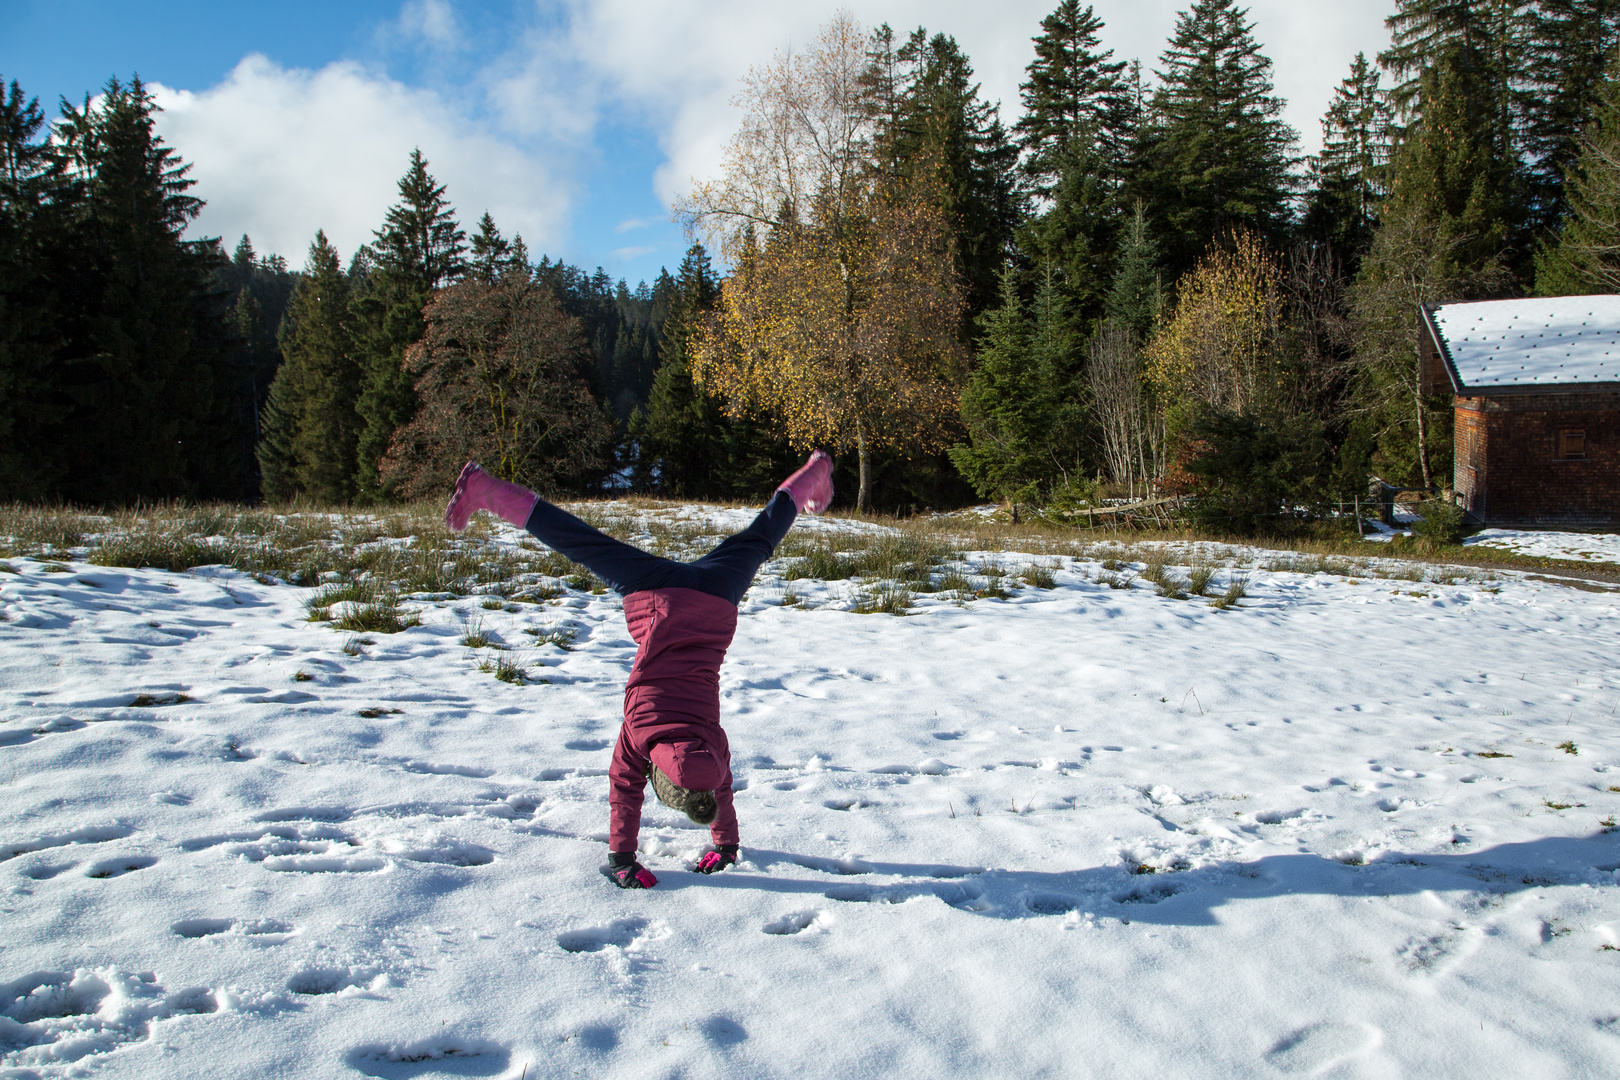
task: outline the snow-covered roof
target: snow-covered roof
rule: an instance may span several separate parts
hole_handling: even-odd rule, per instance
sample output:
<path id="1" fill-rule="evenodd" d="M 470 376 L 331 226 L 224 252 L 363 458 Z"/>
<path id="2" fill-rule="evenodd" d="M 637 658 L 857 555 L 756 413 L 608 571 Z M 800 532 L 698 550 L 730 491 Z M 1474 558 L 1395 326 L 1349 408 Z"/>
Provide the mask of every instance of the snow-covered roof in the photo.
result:
<path id="1" fill-rule="evenodd" d="M 1460 389 L 1502 389 L 1620 383 L 1620 295 L 1593 295 L 1542 299 L 1505 300 L 1446 304 L 1429 308 L 1429 316 Z"/>

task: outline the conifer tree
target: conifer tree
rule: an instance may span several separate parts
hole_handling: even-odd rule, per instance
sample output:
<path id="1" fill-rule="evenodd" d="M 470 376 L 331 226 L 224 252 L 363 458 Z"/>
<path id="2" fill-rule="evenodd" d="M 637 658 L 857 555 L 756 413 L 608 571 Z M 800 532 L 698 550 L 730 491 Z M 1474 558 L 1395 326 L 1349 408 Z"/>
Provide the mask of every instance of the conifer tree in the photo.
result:
<path id="1" fill-rule="evenodd" d="M 1566 180 L 1574 161 L 1582 152 L 1581 130 L 1604 106 L 1598 97 L 1606 83 L 1606 73 L 1620 47 L 1620 0 L 1539 0 L 1534 9 L 1526 54 L 1528 92 L 1524 97 L 1524 149 L 1530 160 L 1529 175 L 1532 227 L 1546 240 L 1561 227 L 1569 210 Z"/>
<path id="2" fill-rule="evenodd" d="M 243 235 L 231 259 L 219 272 L 219 286 L 228 297 L 227 307 L 230 426 L 240 460 L 250 463 L 257 459 L 262 433 L 261 418 L 268 400 L 268 394 L 282 359 L 278 336 L 297 277 L 288 271 L 285 260 L 276 255 L 258 256 L 249 237 Z M 244 496 L 260 493 L 259 481 L 245 476 L 241 485 Z"/>
<path id="3" fill-rule="evenodd" d="M 492 284 L 513 265 L 513 245 L 502 236 L 490 213 L 486 210 L 478 222 L 478 231 L 470 241 L 470 269 L 473 276 L 487 284 Z"/>
<path id="4" fill-rule="evenodd" d="M 1138 202 L 1124 231 L 1116 270 L 1107 299 L 1106 313 L 1109 320 L 1128 330 L 1136 342 L 1146 341 L 1163 306 L 1163 291 L 1157 246 L 1150 235 L 1144 205 Z"/>
<path id="5" fill-rule="evenodd" d="M 978 362 L 961 394 L 961 411 L 970 441 L 951 448 L 950 458 L 981 496 L 1006 500 L 1014 505 L 1043 505 L 1080 479 L 1081 443 L 1086 423 L 1078 343 L 1062 295 L 1050 273 L 1045 274 L 1030 315 L 1018 294 L 1016 272 L 1005 269 L 1001 282 L 1001 304 L 981 317 Z"/>
<path id="6" fill-rule="evenodd" d="M 1041 21 L 1042 34 L 1034 38 L 1035 58 L 1026 68 L 1028 79 L 1020 86 L 1024 114 L 1015 126 L 1023 154 L 1022 169 L 1031 182 L 1034 193 L 1043 198 L 1051 197 L 1072 157 L 1095 155 L 1110 166 L 1117 162 L 1119 132 L 1115 130 L 1125 111 L 1124 87 L 1119 76 L 1127 64 L 1112 60 L 1112 50 L 1099 51 L 1099 32 L 1104 24 L 1089 4 L 1082 11 L 1079 0 L 1060 0 L 1058 7 Z M 1072 155 L 1071 143 L 1080 143 L 1088 154 Z"/>
<path id="7" fill-rule="evenodd" d="M 54 170 L 49 145 L 42 136 L 46 121 L 36 99 L 26 98 L 14 80 L 6 93 L 0 93 L 0 500 L 43 498 L 60 479 L 62 466 L 55 456 L 55 424 L 66 408 L 57 391 L 53 360 L 60 306 L 52 279 L 50 254 L 67 240 L 58 227 L 59 197 L 64 195 L 60 176 Z"/>
<path id="8" fill-rule="evenodd" d="M 1474 129 L 1489 131 L 1496 156 L 1505 156 L 1515 143 L 1527 49 L 1532 31 L 1532 5 L 1526 0 L 1397 0 L 1397 12 L 1385 19 L 1393 45 L 1378 55 L 1380 65 L 1394 74 L 1398 81 L 1390 92 L 1390 103 L 1402 117 L 1421 117 L 1426 96 L 1423 85 L 1425 73 L 1446 61 L 1466 76 L 1469 112 L 1475 114 Z"/>
<path id="9" fill-rule="evenodd" d="M 377 466 L 397 430 L 410 421 L 417 405 L 413 384 L 403 367 L 405 349 L 419 340 L 425 328 L 422 312 L 436 289 L 458 279 L 467 272 L 465 235 L 455 222 L 454 211 L 445 197 L 445 188 L 430 175 L 420 150 L 416 148 L 398 185 L 400 201 L 389 210 L 372 246 L 374 264 L 368 293 L 360 302 L 364 362 L 358 410 L 364 424 L 358 440 L 355 473 L 357 498 L 371 502 L 389 494 L 378 478 Z"/>
<path id="10" fill-rule="evenodd" d="M 1523 134 L 1529 42 L 1533 32 L 1532 5 L 1526 0 L 1398 0 L 1398 11 L 1385 20 L 1392 37 L 1392 47 L 1379 54 L 1379 63 L 1399 80 L 1389 95 L 1399 117 L 1409 125 L 1421 126 L 1432 104 L 1445 110 L 1443 121 L 1450 133 L 1466 132 L 1466 138 L 1479 145 L 1469 156 L 1487 168 L 1494 183 L 1516 272 L 1527 275 L 1530 245 L 1528 189 Z M 1452 195 L 1447 211 L 1456 214 L 1456 199 Z M 1459 176 L 1451 186 L 1464 184 Z"/>
<path id="11" fill-rule="evenodd" d="M 1010 252 L 1022 209 L 1016 183 L 1017 149 L 1002 126 L 994 104 L 981 100 L 969 61 L 952 37 L 918 28 L 895 54 L 899 63 L 907 67 L 895 128 L 878 133 L 885 146 L 877 152 L 899 162 L 902 176 L 918 178 L 938 190 L 942 210 L 952 230 L 955 254 L 964 289 L 968 319 L 994 302 L 999 273 Z"/>
<path id="12" fill-rule="evenodd" d="M 1038 440 L 1047 401 L 1032 354 L 1032 329 L 1011 268 L 1001 273 L 1000 305 L 980 315 L 981 335 L 977 343 L 976 365 L 961 393 L 961 411 L 971 442 L 953 446 L 950 458 L 981 496 L 1029 503 L 1037 501 L 1038 493 L 1031 459 L 1042 453 Z"/>
<path id="13" fill-rule="evenodd" d="M 1537 296 L 1554 296 L 1620 292 L 1620 58 L 1599 87 L 1596 112 L 1580 139 L 1580 152 L 1569 170 L 1567 185 L 1569 212 L 1561 234 L 1537 251 L 1535 280 Z"/>
<path id="14" fill-rule="evenodd" d="M 1356 257 L 1370 241 L 1376 221 L 1376 206 L 1386 190 L 1385 174 L 1390 150 L 1391 113 L 1379 85 L 1379 74 L 1363 53 L 1358 53 L 1346 78 L 1340 83 L 1322 121 L 1323 151 L 1311 161 L 1312 187 L 1302 225 L 1307 236 L 1328 242 Z"/>
<path id="15" fill-rule="evenodd" d="M 227 416 L 222 408 L 225 337 L 212 278 L 224 259 L 216 240 L 186 241 L 182 236 L 203 205 L 190 191 L 189 168 L 154 132 L 156 104 L 139 78 L 126 85 L 112 78 L 97 101 L 78 108 L 65 104 L 55 135 L 65 169 L 83 189 L 83 201 L 73 224 L 85 261 L 76 277 L 72 316 L 63 323 L 68 335 L 58 354 L 75 437 L 64 447 L 63 495 L 79 501 L 117 505 L 140 497 L 234 497 L 242 471 L 232 458 Z"/>
<path id="16" fill-rule="evenodd" d="M 1112 171 L 1097 147 L 1077 138 L 1069 144 L 1050 206 L 1041 215 L 1026 222 L 1018 232 L 1019 248 L 1034 261 L 1038 274 L 1056 271 L 1060 275 L 1078 321 L 1087 324 L 1099 316 L 1114 268 L 1118 212 L 1116 188 L 1108 179 Z"/>
<path id="17" fill-rule="evenodd" d="M 296 494 L 324 503 L 350 503 L 356 496 L 354 461 L 361 425 L 356 406 L 360 391 L 361 370 L 356 353 L 349 291 L 338 253 L 320 230 L 309 249 L 308 263 L 289 306 L 282 345 L 284 361 L 271 388 L 272 407 L 267 407 L 259 458 L 267 497 L 282 499 Z"/>
<path id="18" fill-rule="evenodd" d="M 1516 290 L 1515 228 L 1523 221 L 1522 208 L 1511 205 L 1503 193 L 1517 190 L 1510 181 L 1520 163 L 1497 159 L 1488 128 L 1492 115 L 1470 105 L 1471 76 L 1459 69 L 1460 53 L 1422 76 L 1421 119 L 1411 127 L 1395 153 L 1390 191 L 1381 208 L 1381 221 L 1359 271 L 1353 295 L 1359 404 L 1380 432 L 1378 463 L 1388 478 L 1427 485 L 1449 472 L 1449 400 L 1422 396 L 1416 366 L 1417 324 L 1413 313 L 1420 303 L 1500 297 Z"/>
<path id="19" fill-rule="evenodd" d="M 1042 23 L 1043 34 L 1035 39 L 1036 59 L 1026 68 L 1030 79 L 1021 86 L 1026 115 L 1017 124 L 1024 156 L 1022 166 L 1033 193 L 1052 203 L 1046 211 L 1020 229 L 1019 245 L 1040 267 L 1060 270 L 1077 318 L 1086 322 L 1097 317 L 1108 285 L 1119 218 L 1117 194 L 1135 121 L 1121 74 L 1127 64 L 1111 61 L 1112 51 L 1099 52 L 1097 35 L 1103 24 L 1089 6 L 1082 11 L 1077 0 L 1064 0 Z"/>
<path id="20" fill-rule="evenodd" d="M 651 487 L 683 498 L 716 494 L 702 489 L 710 478 L 721 441 L 722 425 L 718 405 L 705 397 L 693 384 L 687 356 L 692 338 L 705 315 L 712 310 L 720 292 L 704 245 L 695 242 L 686 252 L 676 278 L 670 308 L 663 327 L 664 345 L 662 361 L 654 378 L 646 408 L 633 415 L 628 431 L 637 448 L 637 487 Z"/>
<path id="21" fill-rule="evenodd" d="M 1178 16 L 1174 36 L 1161 58 L 1160 84 L 1151 101 L 1155 120 L 1152 142 L 1139 167 L 1136 192 L 1145 199 L 1171 281 L 1194 265 L 1212 241 L 1239 228 L 1249 230 L 1268 242 L 1280 241 L 1289 222 L 1295 133 L 1279 118 L 1284 102 L 1273 94 L 1270 59 L 1262 54 L 1245 11 L 1232 0 L 1199 0 Z"/>

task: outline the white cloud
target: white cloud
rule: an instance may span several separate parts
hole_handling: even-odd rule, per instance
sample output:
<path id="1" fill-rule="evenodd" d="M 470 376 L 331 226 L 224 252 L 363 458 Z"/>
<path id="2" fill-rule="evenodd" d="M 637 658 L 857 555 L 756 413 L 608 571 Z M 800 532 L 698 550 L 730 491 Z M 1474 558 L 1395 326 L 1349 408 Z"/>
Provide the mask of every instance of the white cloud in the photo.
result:
<path id="1" fill-rule="evenodd" d="M 453 9 L 447 0 L 407 0 L 402 8 L 396 24 L 397 32 L 408 39 L 417 39 L 434 48 L 443 49 L 455 49 L 463 44 L 462 34 Z"/>
<path id="2" fill-rule="evenodd" d="M 642 246 L 640 247 L 622 247 L 614 250 L 609 253 L 612 259 L 619 262 L 628 262 L 659 250 L 655 247 Z"/>
<path id="3" fill-rule="evenodd" d="M 649 223 L 645 220 L 641 219 L 628 219 L 618 223 L 615 227 L 614 232 L 621 234 L 630 230 L 643 228 L 647 227 Z"/>
<path id="4" fill-rule="evenodd" d="M 346 258 L 370 238 L 397 197 L 396 183 L 418 145 L 464 222 L 472 222 L 487 208 L 508 236 L 520 231 L 532 251 L 554 245 L 566 235 L 567 182 L 524 149 L 462 114 L 433 91 L 408 87 L 349 62 L 334 63 L 317 71 L 281 68 L 260 54 L 243 59 L 223 82 L 201 93 L 152 87 L 163 112 L 157 116 L 158 131 L 193 167 L 194 193 L 207 203 L 191 235 L 223 235 L 228 247 L 245 231 L 260 252 L 277 251 L 298 267 L 318 227 L 323 229 Z"/>

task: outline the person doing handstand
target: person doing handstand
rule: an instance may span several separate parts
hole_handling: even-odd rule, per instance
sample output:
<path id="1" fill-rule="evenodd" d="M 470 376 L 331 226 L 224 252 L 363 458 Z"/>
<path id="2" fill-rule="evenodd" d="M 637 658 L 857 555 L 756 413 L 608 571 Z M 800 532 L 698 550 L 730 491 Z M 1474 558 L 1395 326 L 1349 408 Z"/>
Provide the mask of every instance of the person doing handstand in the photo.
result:
<path id="1" fill-rule="evenodd" d="M 831 458 L 819 449 L 783 484 L 752 523 L 697 561 L 682 563 L 655 556 L 606 535 L 517 484 L 498 479 L 470 461 L 462 470 L 446 512 L 446 523 L 455 533 L 465 529 L 473 513 L 482 509 L 523 528 L 550 547 L 586 567 L 621 594 L 627 627 L 638 648 L 626 685 L 623 721 L 609 768 L 610 795 L 609 861 L 603 872 L 620 888 L 651 888 L 657 879 L 636 860 L 643 791 L 649 780 L 659 801 L 710 828 L 713 845 L 694 868 L 707 875 L 735 864 L 740 849 L 727 736 L 720 723 L 719 670 L 736 631 L 738 606 L 759 567 L 769 558 L 800 512 L 821 513 L 832 500 Z"/>

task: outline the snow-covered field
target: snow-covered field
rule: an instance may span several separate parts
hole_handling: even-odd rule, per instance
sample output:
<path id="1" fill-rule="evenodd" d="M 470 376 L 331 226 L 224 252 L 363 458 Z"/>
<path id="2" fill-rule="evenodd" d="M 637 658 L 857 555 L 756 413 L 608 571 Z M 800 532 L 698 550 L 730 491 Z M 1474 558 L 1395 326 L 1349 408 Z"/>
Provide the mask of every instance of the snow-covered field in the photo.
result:
<path id="1" fill-rule="evenodd" d="M 650 893 L 619 892 L 603 879 L 607 762 L 632 649 L 615 597 L 576 591 L 548 604 L 485 610 L 479 597 L 411 602 L 423 625 L 363 639 L 305 620 L 307 591 L 216 568 L 177 574 L 11 559 L 0 595 L 0 1076 L 476 1077 L 1587 1077 L 1620 1074 L 1620 628 L 1620 597 L 1507 576 L 1448 585 L 1257 570 L 1236 610 L 1098 584 L 1098 563 L 1064 558 L 1055 585 L 965 604 L 921 595 L 907 617 L 853 614 L 855 583 L 784 582 L 771 564 L 747 598 L 721 686 L 738 779 L 745 862 L 710 879 L 686 871 L 707 834 L 649 800 L 642 857 L 662 880 Z M 512 686 L 477 668 L 491 653 L 459 644 L 477 618 L 537 680 Z M 576 631 L 573 650 L 532 646 L 523 629 Z M 1016 572 L 1029 558 L 968 553 Z"/>
<path id="2" fill-rule="evenodd" d="M 1483 530 L 1465 539 L 1463 544 L 1500 548 L 1522 555 L 1586 562 L 1620 564 L 1620 534 L 1524 530 L 1493 528 Z"/>

